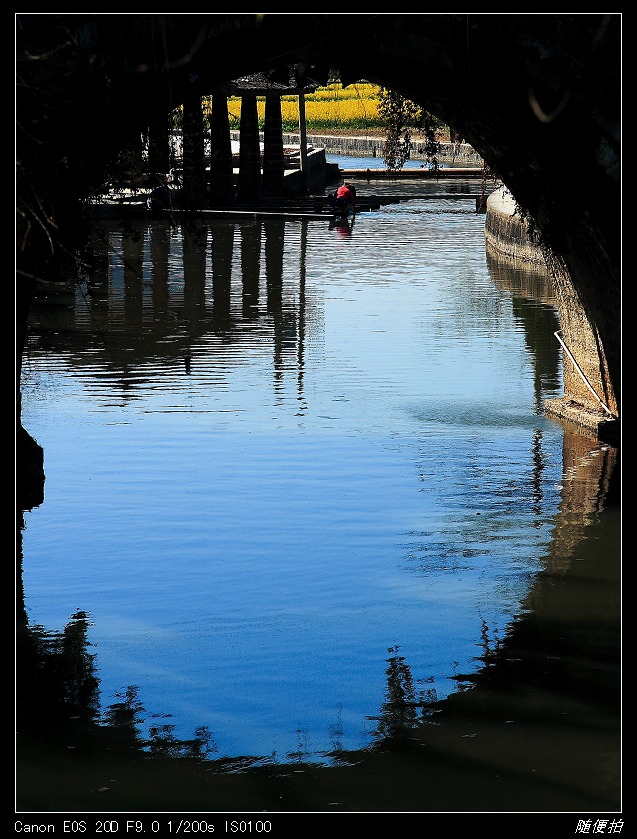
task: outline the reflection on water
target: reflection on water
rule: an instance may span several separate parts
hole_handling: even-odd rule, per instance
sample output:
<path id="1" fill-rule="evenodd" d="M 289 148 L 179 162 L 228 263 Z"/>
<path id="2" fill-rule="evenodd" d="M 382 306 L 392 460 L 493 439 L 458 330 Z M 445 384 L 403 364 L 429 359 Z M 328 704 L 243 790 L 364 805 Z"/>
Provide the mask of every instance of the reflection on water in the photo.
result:
<path id="1" fill-rule="evenodd" d="M 606 521 L 616 450 L 543 417 L 543 401 L 559 394 L 561 361 L 550 289 L 523 271 L 486 261 L 482 216 L 439 199 L 409 201 L 360 215 L 346 233 L 323 222 L 251 219 L 170 228 L 162 223 L 105 226 L 95 235 L 93 268 L 79 287 L 42 294 L 34 313 L 24 372 L 24 422 L 45 451 L 46 501 L 24 515 L 19 688 L 24 780 L 17 795 L 27 808 L 44 806 L 32 783 L 52 780 L 37 743 L 45 741 L 49 761 L 69 747 L 92 757 L 195 759 L 224 772 L 321 766 L 301 799 L 264 800 L 245 788 L 237 793 L 247 809 L 377 809 L 380 792 L 357 781 L 360 764 L 385 779 L 386 809 L 508 809 L 507 793 L 530 807 L 611 806 L 616 801 L 614 687 L 618 665 L 612 664 L 617 618 L 612 572 L 604 609 L 598 604 L 595 655 L 578 643 L 575 687 L 567 649 L 554 658 L 530 630 L 564 608 L 574 619 L 560 636 L 584 638 L 589 617 L 568 599 L 580 586 L 580 572 L 599 574 L 598 555 L 580 556 Z M 437 755 L 478 767 L 486 756 L 445 735 L 486 702 L 491 677 L 509 699 L 495 715 L 520 718 L 511 786 L 487 792 L 488 772 L 475 768 L 450 794 L 434 780 Z M 555 781 L 555 755 L 526 764 L 537 724 L 533 693 L 541 681 L 547 729 L 562 721 L 550 691 L 571 696 L 580 735 L 570 739 L 576 754 L 598 712 L 578 692 L 594 681 L 604 654 L 605 783 L 582 757 L 567 789 Z M 65 792 L 51 792 L 50 809 L 79 808 L 81 795 L 72 771 Z M 552 683 L 539 678 L 537 655 L 569 663 L 551 666 Z M 504 679 L 501 672 L 514 646 L 522 664 Z M 532 708 L 517 707 L 516 691 L 524 686 Z M 606 564 L 615 567 L 619 550 L 605 545 Z M 200 802 L 194 781 L 190 800 L 179 805 L 193 810 Z M 506 747 L 489 760 L 512 760 Z M 227 786 L 223 810 L 235 803 Z M 571 584 L 549 584 L 556 574 Z"/>

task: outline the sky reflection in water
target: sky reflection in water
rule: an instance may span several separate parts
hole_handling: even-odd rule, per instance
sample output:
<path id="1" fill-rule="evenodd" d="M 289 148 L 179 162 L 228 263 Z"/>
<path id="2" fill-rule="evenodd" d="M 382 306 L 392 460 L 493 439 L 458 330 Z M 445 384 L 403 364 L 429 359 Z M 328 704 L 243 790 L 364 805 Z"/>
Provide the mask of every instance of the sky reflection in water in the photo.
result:
<path id="1" fill-rule="evenodd" d="M 103 709 L 133 684 L 147 713 L 173 726 L 181 738 L 207 725 L 219 755 L 293 755 L 315 761 L 334 748 L 355 749 L 371 743 L 385 695 L 388 651 L 400 649 L 421 694 L 442 698 L 458 687 L 452 676 L 476 669 L 486 639 L 493 643 L 503 636 L 542 561 L 560 498 L 562 428 L 541 415 L 542 400 L 559 394 L 560 360 L 551 332 L 553 311 L 541 301 L 521 298 L 492 276 L 484 253 L 483 218 L 451 201 L 411 201 L 360 215 L 347 239 L 320 223 L 223 224 L 198 234 L 141 226 L 137 243 L 110 228 L 108 285 L 78 292 L 75 301 L 40 303 L 25 365 L 24 424 L 45 449 L 46 502 L 26 515 L 24 581 L 30 623 L 60 630 L 78 608 L 89 613 Z M 527 326 L 544 318 L 541 359 Z"/>

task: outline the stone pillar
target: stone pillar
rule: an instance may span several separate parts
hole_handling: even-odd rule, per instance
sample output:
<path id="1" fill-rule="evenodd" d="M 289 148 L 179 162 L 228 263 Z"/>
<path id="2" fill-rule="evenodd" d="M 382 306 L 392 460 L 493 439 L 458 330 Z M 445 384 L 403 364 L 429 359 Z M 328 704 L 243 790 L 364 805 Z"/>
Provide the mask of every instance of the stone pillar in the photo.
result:
<path id="1" fill-rule="evenodd" d="M 210 121 L 210 177 L 209 196 L 210 206 L 217 207 L 231 207 L 234 203 L 235 194 L 233 169 L 232 148 L 230 136 L 227 97 L 223 92 L 217 91 L 212 94 Z"/>
<path id="2" fill-rule="evenodd" d="M 240 151 L 238 189 L 238 196 L 240 201 L 253 201 L 259 198 L 261 191 L 261 160 L 259 134 L 257 103 L 256 94 L 243 94 L 241 102 L 240 129 Z"/>
<path id="3" fill-rule="evenodd" d="M 276 94 L 267 94 L 265 102 L 264 140 L 263 163 L 263 189 L 266 194 L 274 196 L 279 196 L 283 194 L 284 171 L 284 159 L 281 104 L 280 96 Z"/>
<path id="4" fill-rule="evenodd" d="M 203 115 L 200 95 L 193 91 L 183 104 L 183 208 L 196 210 L 207 207 L 206 175 L 205 171 L 204 158 Z"/>

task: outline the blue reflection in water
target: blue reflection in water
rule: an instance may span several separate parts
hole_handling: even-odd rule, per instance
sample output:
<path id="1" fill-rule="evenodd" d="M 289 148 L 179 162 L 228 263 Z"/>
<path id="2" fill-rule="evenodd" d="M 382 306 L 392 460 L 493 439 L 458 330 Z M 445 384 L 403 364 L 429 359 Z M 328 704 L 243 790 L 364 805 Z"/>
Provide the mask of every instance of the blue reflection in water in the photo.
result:
<path id="1" fill-rule="evenodd" d="M 357 156 L 353 158 L 347 155 L 331 154 L 326 154 L 325 158 L 327 163 L 336 164 L 342 169 L 386 169 L 386 164 L 382 156 L 373 157 Z M 403 167 L 405 169 L 431 168 L 431 164 L 426 161 L 419 159 L 411 159 L 406 161 Z"/>
<path id="2" fill-rule="evenodd" d="M 45 449 L 46 502 L 28 515 L 24 537 L 26 606 L 31 622 L 60 629 L 79 608 L 89 614 L 103 709 L 134 684 L 149 717 L 166 718 L 181 738 L 206 725 L 221 756 L 256 755 L 319 761 L 334 747 L 352 749 L 370 744 L 385 696 L 388 650 L 401 650 L 419 690 L 441 699 L 458 688 L 454 676 L 477 669 L 486 636 L 494 643 L 506 633 L 543 558 L 559 501 L 563 429 L 542 416 L 543 399 L 558 395 L 559 359 L 549 320 L 540 341 L 549 372 L 538 385 L 539 345 L 530 341 L 525 319 L 553 310 L 495 283 L 484 256 L 484 219 L 450 201 L 413 201 L 360 215 L 346 240 L 322 223 L 219 223 L 197 232 L 140 226 L 136 240 L 108 229 L 108 269 L 63 306 L 43 300 L 36 314 L 25 367 L 24 424 Z"/>

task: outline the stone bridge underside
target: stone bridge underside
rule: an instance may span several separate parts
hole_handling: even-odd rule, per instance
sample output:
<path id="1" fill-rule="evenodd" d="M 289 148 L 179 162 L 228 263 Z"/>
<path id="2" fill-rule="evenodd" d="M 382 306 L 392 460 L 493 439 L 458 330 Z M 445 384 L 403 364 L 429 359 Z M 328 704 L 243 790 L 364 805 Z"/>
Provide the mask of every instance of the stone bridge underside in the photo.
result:
<path id="1" fill-rule="evenodd" d="M 619 417 L 621 369 L 621 14 L 248 14 L 226 14 L 16 14 L 17 74 L 18 340 L 24 331 L 33 277 L 54 278 L 79 229 L 78 208 L 88 191 L 101 180 L 105 163 L 151 123 L 182 103 L 192 93 L 210 94 L 217 85 L 246 74 L 297 64 L 314 80 L 326 84 L 330 68 L 339 70 L 344 86 L 362 78 L 397 91 L 442 119 L 475 148 L 529 217 L 543 244 L 550 248 L 563 339 L 577 361 L 578 370 L 564 357 L 565 396 L 585 409 Z M 583 384 L 582 372 L 597 395 Z"/>

